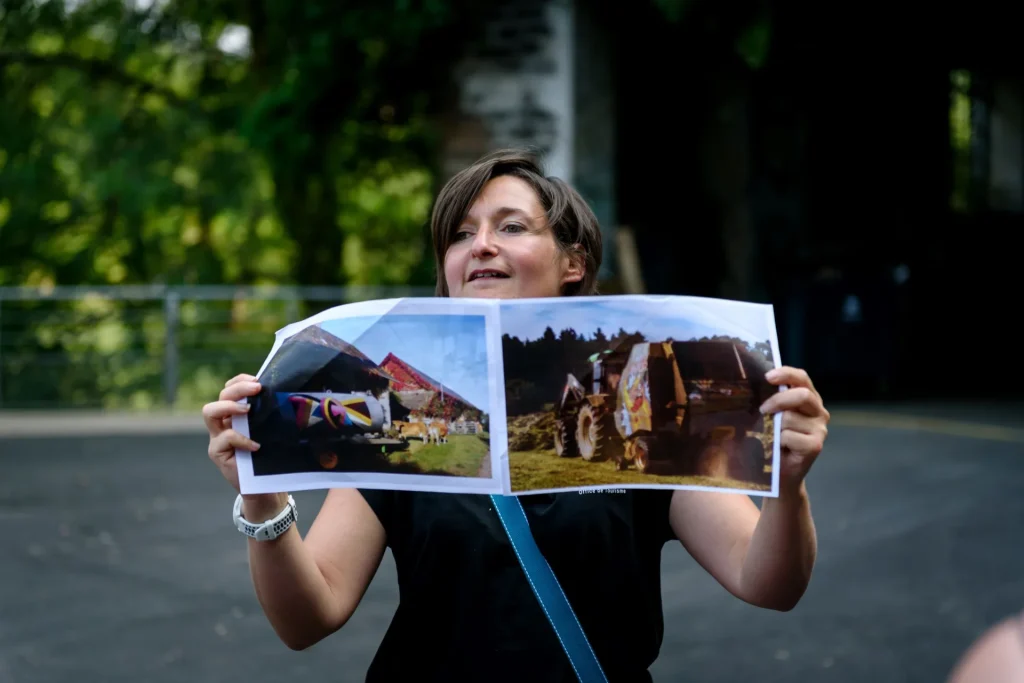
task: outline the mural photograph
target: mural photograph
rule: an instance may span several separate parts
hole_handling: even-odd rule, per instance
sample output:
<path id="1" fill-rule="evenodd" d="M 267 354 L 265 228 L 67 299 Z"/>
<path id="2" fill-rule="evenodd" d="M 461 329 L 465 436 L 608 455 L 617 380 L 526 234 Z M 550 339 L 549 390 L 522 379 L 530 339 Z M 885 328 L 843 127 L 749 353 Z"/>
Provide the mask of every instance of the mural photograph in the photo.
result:
<path id="1" fill-rule="evenodd" d="M 422 484 L 422 477 L 492 479 L 485 318 L 480 315 L 413 315 L 397 313 L 379 316 L 336 317 L 305 326 L 285 339 L 272 354 L 258 378 L 264 390 L 252 399 L 247 421 L 250 437 L 262 446 L 250 456 L 253 479 L 257 481 L 284 475 L 323 475 L 323 482 L 394 483 L 394 477 L 382 479 L 378 475 L 413 477 Z"/>

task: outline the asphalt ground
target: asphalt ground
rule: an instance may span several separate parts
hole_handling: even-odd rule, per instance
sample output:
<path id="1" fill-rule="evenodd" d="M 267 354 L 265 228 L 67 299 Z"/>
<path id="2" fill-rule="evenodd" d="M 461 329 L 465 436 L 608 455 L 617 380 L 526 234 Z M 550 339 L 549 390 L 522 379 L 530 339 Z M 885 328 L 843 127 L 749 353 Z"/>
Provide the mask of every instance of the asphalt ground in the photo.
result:
<path id="1" fill-rule="evenodd" d="M 0 683 L 217 681 L 222 683 L 290 680 L 361 681 L 397 605 L 396 573 L 389 553 L 352 620 L 343 630 L 305 652 L 292 652 L 279 642 L 260 611 L 249 580 L 244 540 L 230 524 L 233 493 L 206 458 L 206 440 L 198 416 L 47 415 L 0 415 L 0 519 L 5 536 L 0 553 Z M 957 657 L 983 630 L 1024 605 L 1024 405 L 910 405 L 836 407 L 828 443 L 808 482 L 819 539 L 818 561 L 809 591 L 793 612 L 777 613 L 751 608 L 725 593 L 679 546 L 667 547 L 662 564 L 666 639 L 652 673 L 656 681 L 934 682 L 944 680 Z M 314 516 L 324 492 L 297 492 L 303 532 Z"/>

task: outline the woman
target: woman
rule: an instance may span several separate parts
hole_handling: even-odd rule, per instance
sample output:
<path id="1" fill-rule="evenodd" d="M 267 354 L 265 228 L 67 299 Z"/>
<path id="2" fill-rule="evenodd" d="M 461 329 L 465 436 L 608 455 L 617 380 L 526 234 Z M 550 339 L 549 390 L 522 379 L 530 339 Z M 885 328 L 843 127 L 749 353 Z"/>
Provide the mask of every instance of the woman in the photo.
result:
<path id="1" fill-rule="evenodd" d="M 398 573 L 400 606 L 366 677 L 371 681 L 409 680 L 572 681 L 576 678 L 526 579 L 487 496 L 331 489 L 305 540 L 294 527 L 272 542 L 249 541 L 249 559 L 257 596 L 279 637 L 294 650 L 309 647 L 343 626 L 355 610 L 387 547 L 391 547 Z M 764 501 L 761 512 L 747 496 L 693 491 L 612 490 L 586 495 L 567 493 L 522 497 L 536 541 L 558 577 L 610 681 L 650 681 L 648 669 L 657 656 L 663 634 L 659 561 L 664 543 L 678 540 L 730 593 L 752 604 L 781 611 L 793 608 L 807 587 L 816 552 L 816 538 L 803 479 L 823 446 L 829 415 L 805 372 L 782 367 L 769 373 L 769 381 L 791 387 L 766 401 L 763 412 L 782 412 L 780 497 Z M 596 219 L 581 197 L 563 182 L 546 177 L 530 155 L 510 150 L 490 155 L 451 179 L 438 196 L 431 219 L 440 296 L 510 298 L 593 294 L 601 256 L 601 237 Z M 203 408 L 210 435 L 209 455 L 229 482 L 239 488 L 233 449 L 257 449 L 258 445 L 229 429 L 231 416 L 246 411 L 237 401 L 260 392 L 254 377 L 242 374 L 227 383 L 218 400 Z M 243 518 L 256 523 L 272 518 L 286 506 L 286 494 L 244 496 Z"/>

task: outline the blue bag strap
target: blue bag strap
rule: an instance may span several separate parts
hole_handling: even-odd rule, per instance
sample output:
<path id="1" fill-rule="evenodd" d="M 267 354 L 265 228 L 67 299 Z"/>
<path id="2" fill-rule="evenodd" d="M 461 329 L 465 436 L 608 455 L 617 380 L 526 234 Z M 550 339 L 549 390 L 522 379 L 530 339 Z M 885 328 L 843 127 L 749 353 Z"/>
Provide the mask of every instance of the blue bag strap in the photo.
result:
<path id="1" fill-rule="evenodd" d="M 572 608 L 550 566 L 536 544 L 520 501 L 515 496 L 491 495 L 495 508 L 511 542 L 517 557 L 542 608 L 563 647 L 578 678 L 581 683 L 607 683 L 607 679 Z"/>

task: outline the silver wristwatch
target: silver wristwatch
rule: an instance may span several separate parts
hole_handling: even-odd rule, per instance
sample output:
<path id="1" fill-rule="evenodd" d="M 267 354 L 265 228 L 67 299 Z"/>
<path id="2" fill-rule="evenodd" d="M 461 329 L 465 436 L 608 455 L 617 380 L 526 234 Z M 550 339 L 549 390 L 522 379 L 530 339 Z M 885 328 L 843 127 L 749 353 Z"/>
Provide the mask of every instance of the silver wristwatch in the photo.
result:
<path id="1" fill-rule="evenodd" d="M 240 493 L 235 500 L 233 511 L 233 518 L 236 528 L 245 535 L 258 541 L 268 541 L 273 540 L 285 533 L 297 520 L 297 509 L 295 501 L 292 495 L 288 495 L 286 507 L 276 516 L 259 524 L 251 523 L 243 518 L 241 512 L 243 498 Z"/>

